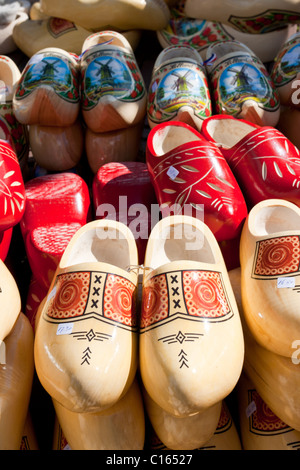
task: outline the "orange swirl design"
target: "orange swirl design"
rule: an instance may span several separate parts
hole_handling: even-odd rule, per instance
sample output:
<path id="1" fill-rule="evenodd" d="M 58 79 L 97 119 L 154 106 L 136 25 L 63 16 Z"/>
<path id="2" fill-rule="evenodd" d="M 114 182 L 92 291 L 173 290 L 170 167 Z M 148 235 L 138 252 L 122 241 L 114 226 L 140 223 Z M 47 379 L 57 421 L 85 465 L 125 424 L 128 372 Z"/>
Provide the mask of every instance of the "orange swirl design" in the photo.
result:
<path id="1" fill-rule="evenodd" d="M 286 236 L 284 237 L 280 237 L 259 242 L 259 245 L 257 257 L 255 264 L 254 274 L 261 275 L 281 275 L 299 271 L 300 249 L 299 236 Z"/>
<path id="2" fill-rule="evenodd" d="M 72 272 L 71 274 L 63 275 L 59 276 L 56 285 L 56 295 L 50 300 L 47 315 L 52 318 L 56 318 L 65 319 L 82 315 L 85 309 L 88 297 L 90 278 L 90 273 L 78 273 L 75 277 Z"/>
<path id="3" fill-rule="evenodd" d="M 104 316 L 113 320 L 124 324 L 128 326 L 135 326 L 137 322 L 136 319 L 136 313 L 134 307 L 133 296 L 135 289 L 135 285 L 126 279 L 115 275 L 108 275 L 104 295 Z"/>
<path id="4" fill-rule="evenodd" d="M 268 406 L 263 400 L 256 390 L 251 390 L 251 397 L 253 402 L 254 400 L 256 407 L 256 411 L 251 415 L 251 419 L 252 429 L 258 432 L 265 433 L 270 433 L 287 430 L 289 426 L 276 416 Z"/>
<path id="5" fill-rule="evenodd" d="M 143 288 L 142 307 L 141 324 L 141 328 L 144 328 L 165 318 L 167 318 L 168 314 L 168 305 L 169 307 L 167 284 L 165 275 L 160 275 L 151 279 Z"/>

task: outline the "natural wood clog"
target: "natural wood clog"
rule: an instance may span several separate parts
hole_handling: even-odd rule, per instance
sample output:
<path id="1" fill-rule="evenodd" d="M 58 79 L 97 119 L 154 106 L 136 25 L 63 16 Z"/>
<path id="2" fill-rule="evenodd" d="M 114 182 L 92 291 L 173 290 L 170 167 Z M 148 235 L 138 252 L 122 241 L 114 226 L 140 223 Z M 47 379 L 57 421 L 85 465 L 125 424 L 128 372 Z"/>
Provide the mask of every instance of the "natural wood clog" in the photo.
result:
<path id="1" fill-rule="evenodd" d="M 29 138 L 32 155 L 35 161 L 40 167 L 52 172 L 63 172 L 77 166 L 81 159 L 84 151 L 84 130 L 81 121 L 78 119 L 74 124 L 66 127 L 58 126 L 51 126 L 29 125 Z"/>
<path id="2" fill-rule="evenodd" d="M 56 0 L 41 0 L 40 2 L 42 11 L 48 15 L 67 19 L 87 29 L 97 31 L 102 30 L 108 26 L 121 30 L 138 29 L 156 30 L 163 28 L 167 23 L 169 19 L 169 9 L 164 0 L 86 0 L 83 2 L 79 0 L 69 0 L 67 3 Z"/>
<path id="3" fill-rule="evenodd" d="M 82 85 L 81 94 L 82 116 L 88 128 L 94 133 L 107 132 L 123 129 L 136 125 L 142 121 L 146 113 L 146 105 L 147 99 L 143 77 L 140 71 L 130 44 L 123 35 L 114 31 L 102 31 L 98 36 L 98 43 L 85 51 L 81 56 L 81 63 Z"/>
<path id="4" fill-rule="evenodd" d="M 0 58 L 0 94 L 1 98 L 0 103 L 0 138 L 9 141 L 12 145 L 17 155 L 21 169 L 24 173 L 27 164 L 29 149 L 28 135 L 26 127 L 19 123 L 14 114 L 13 107 L 13 96 L 21 76 L 21 72 L 15 62 L 8 56 L 1 55 Z"/>
<path id="5" fill-rule="evenodd" d="M 271 70 L 270 74 L 279 94 L 281 105 L 286 106 L 290 106 L 294 108 L 300 108 L 299 95 L 299 91 L 300 65 L 299 61 L 300 47 L 300 34 L 298 32 L 285 41 L 274 60 L 274 64 Z"/>
<path id="6" fill-rule="evenodd" d="M 218 241 L 230 240 L 236 238 L 239 234 L 247 213 L 247 209 L 244 197 L 224 157 L 217 146 L 209 142 L 192 127 L 184 123 L 173 121 L 155 126 L 150 132 L 147 139 L 146 160 L 156 194 L 163 216 L 170 215 L 170 213 L 183 213 L 200 218 L 207 224 L 214 234 Z"/>
<path id="7" fill-rule="evenodd" d="M 18 287 L 14 277 L 3 261 L 1 259 L 0 264 L 0 268 L 1 288 L 0 292 L 1 296 L 0 300 L 1 312 L 0 333 L 0 348 L 3 347 L 2 343 L 6 337 L 10 334 L 17 319 L 20 313 L 21 309 L 21 299 Z M 3 351 L 5 354 L 5 345 Z M 0 351 L 2 352 L 2 348 Z"/>
<path id="8" fill-rule="evenodd" d="M 168 449 L 175 450 L 193 450 L 197 449 L 207 442 L 213 435 L 216 430 L 218 424 L 221 411 L 222 403 L 219 402 L 200 413 L 193 414 L 192 416 L 182 417 L 175 416 L 167 412 L 151 399 L 148 393 L 144 390 L 145 409 L 152 426 L 156 434 L 160 440 Z"/>
<path id="9" fill-rule="evenodd" d="M 109 220 L 99 220 L 87 224 L 78 230 L 69 243 L 62 256 L 45 300 L 42 304 L 37 315 L 35 342 L 35 360 L 36 370 L 42 385 L 52 398 L 71 411 L 78 412 L 97 412 L 102 411 L 116 404 L 126 393 L 133 381 L 137 367 L 137 321 L 135 309 L 135 300 L 138 276 L 131 268 L 136 268 L 138 261 L 137 249 L 133 235 L 125 224 Z"/>
<path id="10" fill-rule="evenodd" d="M 147 106 L 147 114 L 149 126 L 152 128 L 158 124 L 168 121 L 179 121 L 187 123 L 196 129 L 200 130 L 202 125 L 203 120 L 212 114 L 212 109 L 205 67 L 203 66 L 201 57 L 197 51 L 188 45 L 179 46 L 175 45 L 166 48 L 161 51 L 156 60 L 153 68 L 151 80 L 149 87 Z"/>
<path id="11" fill-rule="evenodd" d="M 223 114 L 230 115 L 247 120 L 256 124 L 261 125 L 276 126 L 280 116 L 280 102 L 278 93 L 263 62 L 255 55 L 251 49 L 238 41 L 220 41 L 209 46 L 206 52 L 207 60 L 205 64 L 211 85 L 212 100 L 217 114 Z"/>
<path id="12" fill-rule="evenodd" d="M 300 207 L 286 201 L 269 199 L 261 202 L 252 208 L 242 230 L 240 246 L 241 276 L 242 302 L 245 319 L 250 330 L 257 342 L 262 346 L 277 354 L 291 358 L 294 351 L 293 345 L 300 337 L 299 298 L 298 294 L 300 277 L 299 272 L 300 246 Z"/>
<path id="13" fill-rule="evenodd" d="M 34 370 L 33 351 L 33 332 L 29 321 L 24 314 L 19 312 L 13 327 L 5 339 L 6 354 L 5 355 L 5 361 L 0 363 L 0 404 L 1 408 L 0 431 L 0 450 L 20 450 L 21 443 L 26 421 L 31 393 Z M 10 296 L 10 304 L 15 297 Z M 3 311 L 2 304 L 1 311 Z"/>
<path id="14" fill-rule="evenodd" d="M 145 424 L 144 409 L 142 397 L 137 380 L 135 380 L 126 394 L 116 404 L 104 411 L 97 413 L 79 413 L 73 412 L 65 408 L 56 401 L 54 401 L 54 406 L 59 423 L 62 429 L 62 432 L 71 450 L 107 450 L 122 451 L 143 450 L 145 435 Z"/>
<path id="15" fill-rule="evenodd" d="M 37 177 L 27 181 L 25 185 L 26 199 L 26 206 L 23 218 L 20 223 L 21 232 L 23 237 L 28 260 L 33 274 L 43 288 L 48 289 L 59 261 L 70 240 L 76 231 L 90 220 L 90 200 L 89 191 L 86 183 L 79 175 L 69 172 L 62 172 L 55 174 Z"/>
<path id="16" fill-rule="evenodd" d="M 244 450 L 295 450 L 299 450 L 300 444 L 300 432 L 293 429 L 276 416 L 259 395 L 250 379 L 243 373 L 240 378 L 237 388 L 238 392 L 238 401 L 240 425 L 243 447 Z"/>
<path id="17" fill-rule="evenodd" d="M 205 138 L 218 146 L 228 163 L 241 188 L 249 209 L 258 203 L 266 199 L 277 198 L 284 199 L 299 205 L 300 201 L 299 183 L 300 171 L 300 163 L 299 150 L 284 134 L 274 127 L 266 126 L 262 127 L 255 125 L 250 122 L 227 115 L 214 115 L 203 123 L 201 131 Z"/>
<path id="18" fill-rule="evenodd" d="M 232 391 L 238 380 L 244 360 L 244 339 L 239 314 L 220 249 L 215 238 L 207 225 L 193 217 L 179 215 L 164 218 L 153 228 L 148 241 L 144 263 L 145 271 L 143 282 L 142 305 L 140 328 L 140 368 L 143 384 L 150 397 L 162 408 L 169 413 L 179 417 L 189 416 L 197 412 L 201 412 L 219 402 Z"/>
<path id="19" fill-rule="evenodd" d="M 289 37 L 297 31 L 297 25 L 289 24 L 275 31 L 268 32 L 263 35 L 250 33 L 239 30 L 229 25 L 220 22 L 205 20 L 204 17 L 199 18 L 193 18 L 187 17 L 184 13 L 184 1 L 180 1 L 174 7 L 170 9 L 170 19 L 167 27 L 161 30 L 157 31 L 157 37 L 162 47 L 167 47 L 173 45 L 180 45 L 187 44 L 196 49 L 204 60 L 206 60 L 206 51 L 210 44 L 223 40 L 236 40 L 248 46 L 260 59 L 264 63 L 273 61 L 282 45 Z"/>
<path id="20" fill-rule="evenodd" d="M 13 107 L 16 118 L 23 124 L 31 125 L 36 124 L 47 126 L 62 126 L 66 127 L 72 125 L 77 120 L 80 109 L 78 63 L 75 57 L 71 54 L 60 48 L 46 48 L 33 55 L 25 67 L 22 73 L 13 97 Z"/>
<path id="21" fill-rule="evenodd" d="M 198 18 L 205 18 L 214 21 L 218 21 L 227 23 L 239 30 L 251 33 L 265 33 L 269 31 L 277 30 L 289 23 L 299 23 L 300 19 L 300 7 L 297 0 L 264 0 L 263 4 L 260 0 L 254 0 L 241 2 L 238 0 L 218 0 L 214 2 L 208 2 L 204 3 L 202 0 L 186 0 L 184 11 L 187 16 Z"/>

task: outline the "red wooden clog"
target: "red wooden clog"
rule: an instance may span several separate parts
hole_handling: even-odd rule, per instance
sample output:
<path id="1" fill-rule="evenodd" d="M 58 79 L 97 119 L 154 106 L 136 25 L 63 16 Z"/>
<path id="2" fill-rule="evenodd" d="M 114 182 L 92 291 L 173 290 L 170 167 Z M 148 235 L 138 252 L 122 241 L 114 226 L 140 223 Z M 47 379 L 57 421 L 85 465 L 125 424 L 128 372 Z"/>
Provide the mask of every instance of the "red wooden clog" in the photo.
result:
<path id="1" fill-rule="evenodd" d="M 147 141 L 146 154 L 146 160 L 163 217 L 172 213 L 183 213 L 200 218 L 204 217 L 204 221 L 210 228 L 218 241 L 232 239 L 238 236 L 247 213 L 246 203 L 239 187 L 224 157 L 216 145 L 208 141 L 190 126 L 181 122 L 172 121 L 158 125 L 150 131 Z"/>
<path id="2" fill-rule="evenodd" d="M 74 173 L 64 172 L 35 178 L 27 182 L 25 186 L 26 192 L 26 209 L 20 225 L 30 266 L 33 274 L 44 287 L 48 288 L 55 270 L 63 252 L 71 238 L 78 229 L 89 220 L 90 201 L 88 187 L 84 180 Z"/>
<path id="3" fill-rule="evenodd" d="M 25 207 L 25 192 L 24 183 L 19 162 L 13 147 L 7 142 L 3 140 L 0 140 L 0 229 L 1 231 L 9 229 L 19 223 L 24 213 Z"/>
<path id="4" fill-rule="evenodd" d="M 300 154 L 298 148 L 277 129 L 269 126 L 260 127 L 249 122 L 226 115 L 216 115 L 206 120 L 201 131 L 204 137 L 211 142 L 217 144 L 226 159 L 242 190 L 247 202 L 250 207 L 263 200 L 274 198 L 285 199 L 300 206 Z"/>

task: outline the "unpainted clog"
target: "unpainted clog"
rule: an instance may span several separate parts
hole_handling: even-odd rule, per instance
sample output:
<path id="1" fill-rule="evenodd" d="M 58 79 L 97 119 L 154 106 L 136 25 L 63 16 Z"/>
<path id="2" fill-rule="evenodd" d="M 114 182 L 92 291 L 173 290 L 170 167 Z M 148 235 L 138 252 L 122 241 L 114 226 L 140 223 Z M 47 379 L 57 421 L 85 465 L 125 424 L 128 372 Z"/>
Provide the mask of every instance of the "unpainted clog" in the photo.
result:
<path id="1" fill-rule="evenodd" d="M 202 125 L 203 120 L 212 114 L 212 109 L 209 90 L 205 68 L 202 63 L 201 57 L 196 50 L 188 45 L 174 45 L 166 48 L 161 51 L 156 60 L 153 68 L 151 80 L 149 87 L 147 106 L 147 117 L 150 128 L 167 121 L 179 121 L 187 123 L 196 129 L 200 130 Z"/>
<path id="2" fill-rule="evenodd" d="M 238 41 L 220 41 L 209 46 L 206 52 L 207 60 L 205 64 L 207 72 L 211 85 L 211 94 L 215 109 L 215 114 L 225 114 L 244 119 L 259 125 L 277 126 L 280 115 L 280 101 L 278 93 L 263 62 L 255 55 L 251 49 Z"/>
<path id="3" fill-rule="evenodd" d="M 294 349 L 293 345 L 300 337 L 300 323 L 299 286 L 300 232 L 300 211 L 299 207 L 287 201 L 268 199 L 254 206 L 247 217 L 241 235 L 240 250 L 241 272 L 241 285 L 244 316 L 251 333 L 259 344 L 274 353 L 291 359 Z"/>
<path id="4" fill-rule="evenodd" d="M 0 336 L 0 347 L 3 340 L 10 334 L 17 319 L 20 313 L 21 309 L 21 299 L 18 287 L 14 277 L 3 261 L 1 259 L 0 263 L 0 267 L 1 291 L 0 289 L 1 296 L 0 303 L 1 309 Z"/>
<path id="5" fill-rule="evenodd" d="M 81 69 L 82 79 L 81 96 L 82 116 L 88 128 L 94 133 L 109 132 L 134 126 L 142 121 L 146 113 L 146 105 L 147 99 L 143 77 L 140 71 L 131 46 L 123 34 L 112 31 L 101 31 L 98 36 L 98 43 L 85 51 L 81 56 Z"/>
<path id="6" fill-rule="evenodd" d="M 149 238 L 145 255 L 140 332 L 140 372 L 145 389 L 152 399 L 165 411 L 179 417 L 189 416 L 203 411 L 224 399 L 234 388 L 241 372 L 244 358 L 244 339 L 239 314 L 220 249 L 215 238 L 207 225 L 194 217 L 179 215 L 164 218 L 153 228 Z"/>
<path id="7" fill-rule="evenodd" d="M 137 367 L 137 321 L 135 309 L 135 300 L 137 285 L 137 275 L 130 267 L 136 268 L 138 261 L 137 249 L 133 235 L 125 224 L 106 219 L 90 222 L 78 230 L 69 243 L 62 256 L 45 300 L 42 304 L 37 315 L 35 341 L 35 366 L 41 383 L 50 396 L 70 411 L 82 413 L 103 411 L 117 403 L 126 393 L 133 381 Z"/>
<path id="8" fill-rule="evenodd" d="M 57 418 L 62 429 L 62 434 L 67 442 L 68 447 L 72 450 L 107 450 L 122 451 L 143 450 L 145 435 L 145 424 L 144 409 L 142 397 L 137 380 L 135 380 L 123 398 L 120 399 L 116 404 L 104 411 L 96 413 L 81 413 L 73 412 L 65 408 L 56 401 L 53 401 Z"/>
<path id="9" fill-rule="evenodd" d="M 32 56 L 25 67 L 22 73 L 13 97 L 13 107 L 16 118 L 23 124 L 31 125 L 36 124 L 43 126 L 61 126 L 66 127 L 74 124 L 78 117 L 80 109 L 78 63 L 75 57 L 71 54 L 60 48 L 49 47 L 41 50 Z"/>

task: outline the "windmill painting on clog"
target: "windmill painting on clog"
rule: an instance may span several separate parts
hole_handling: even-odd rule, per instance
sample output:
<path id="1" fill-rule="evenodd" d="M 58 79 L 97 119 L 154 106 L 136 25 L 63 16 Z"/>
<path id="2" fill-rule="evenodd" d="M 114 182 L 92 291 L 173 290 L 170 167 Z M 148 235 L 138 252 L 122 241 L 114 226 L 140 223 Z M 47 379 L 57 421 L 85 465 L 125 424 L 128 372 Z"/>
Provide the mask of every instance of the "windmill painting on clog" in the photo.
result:
<path id="1" fill-rule="evenodd" d="M 280 101 L 283 106 L 289 106 L 293 108 L 299 108 L 299 93 L 300 61 L 300 33 L 296 33 L 288 40 L 284 44 L 275 59 L 273 67 L 270 74 L 273 81 L 278 91 L 280 97 Z"/>
<path id="2" fill-rule="evenodd" d="M 25 67 L 23 71 L 13 97 L 13 107 L 16 118 L 23 124 L 36 124 L 48 126 L 69 126 L 75 123 L 78 116 L 80 107 L 78 66 L 76 58 L 71 54 L 59 48 L 46 48 L 33 55 Z"/>
<path id="3" fill-rule="evenodd" d="M 171 46 L 162 50 L 155 62 L 150 83 L 148 95 L 147 109 L 148 123 L 151 128 L 160 123 L 173 120 L 184 122 L 199 130 L 201 129 L 202 121 L 212 114 L 210 95 L 205 70 L 200 56 L 196 50 L 188 46 Z"/>
<path id="4" fill-rule="evenodd" d="M 81 56 L 82 87 L 81 96 L 82 115 L 87 126 L 90 130 L 96 133 L 106 132 L 131 127 L 141 122 L 146 112 L 146 94 L 144 81 L 130 44 L 122 34 L 112 31 L 101 31 L 98 36 L 98 44 L 87 49 Z"/>
<path id="5" fill-rule="evenodd" d="M 221 41 L 210 46 L 207 50 L 207 58 L 213 57 L 216 59 L 206 63 L 206 67 L 209 78 L 212 85 L 212 98 L 214 102 L 215 110 L 216 114 L 226 114 L 245 119 L 259 125 L 265 125 L 276 126 L 280 116 L 280 103 L 279 96 L 267 71 L 265 66 L 257 56 L 245 45 L 237 41 Z"/>

